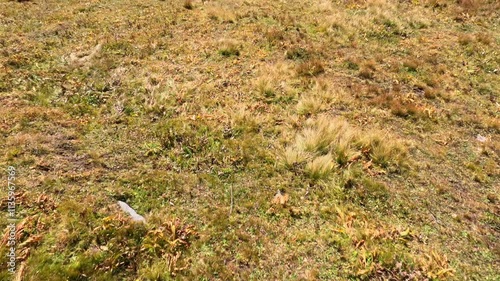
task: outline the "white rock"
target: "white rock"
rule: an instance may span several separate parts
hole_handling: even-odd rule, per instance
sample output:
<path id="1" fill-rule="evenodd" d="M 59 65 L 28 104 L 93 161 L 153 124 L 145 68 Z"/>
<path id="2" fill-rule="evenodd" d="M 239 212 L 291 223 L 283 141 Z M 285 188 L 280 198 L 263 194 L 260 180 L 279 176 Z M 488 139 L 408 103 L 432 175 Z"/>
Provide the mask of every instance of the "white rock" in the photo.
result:
<path id="1" fill-rule="evenodd" d="M 120 206 L 123 211 L 128 213 L 131 217 L 133 221 L 140 222 L 145 222 L 145 218 L 144 217 L 140 215 L 126 203 L 121 201 L 118 201 L 119 206 Z"/>
<path id="2" fill-rule="evenodd" d="M 476 136 L 476 140 L 480 142 L 484 142 L 488 139 L 486 137 L 482 136 L 479 134 Z"/>

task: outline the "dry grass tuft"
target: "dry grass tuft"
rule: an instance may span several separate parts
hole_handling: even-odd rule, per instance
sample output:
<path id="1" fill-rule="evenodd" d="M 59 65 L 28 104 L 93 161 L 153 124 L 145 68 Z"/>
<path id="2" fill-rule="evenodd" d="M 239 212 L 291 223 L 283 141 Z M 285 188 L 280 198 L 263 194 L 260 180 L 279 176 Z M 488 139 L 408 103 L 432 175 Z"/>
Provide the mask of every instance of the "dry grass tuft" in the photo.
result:
<path id="1" fill-rule="evenodd" d="M 297 150 L 292 147 L 287 147 L 283 153 L 283 155 L 282 159 L 284 163 L 287 168 L 292 169 L 297 166 L 306 161 L 307 161 L 308 157 L 309 157 L 308 154 L 301 150 Z"/>
<path id="2" fill-rule="evenodd" d="M 281 29 L 273 28 L 268 30 L 267 30 L 264 35 L 268 43 L 272 45 L 278 44 L 278 43 L 283 41 L 285 38 L 285 34 Z"/>
<path id="3" fill-rule="evenodd" d="M 241 45 L 240 43 L 234 40 L 223 40 L 219 41 L 219 54 L 225 57 L 238 56 L 240 55 L 240 51 Z"/>
<path id="4" fill-rule="evenodd" d="M 417 104 L 414 99 L 410 98 L 406 95 L 387 93 L 383 93 L 371 99 L 370 104 L 389 109 L 392 114 L 399 117 L 411 117 L 420 118 L 425 116 L 423 107 Z M 429 99 L 433 99 L 439 93 L 437 90 L 431 89 L 426 87 L 424 91 L 424 96 Z M 442 96 L 442 94 L 439 95 Z"/>
<path id="5" fill-rule="evenodd" d="M 144 107 L 147 112 L 156 113 L 161 115 L 165 113 L 165 109 L 167 105 L 172 103 L 176 95 L 177 89 L 173 81 L 159 81 L 152 79 L 147 78 L 144 86 L 147 91 Z"/>
<path id="6" fill-rule="evenodd" d="M 300 115 L 305 115 L 307 116 L 319 113 L 321 111 L 325 108 L 325 104 L 321 100 L 316 97 L 312 96 L 302 96 L 297 105 L 297 113 Z"/>
<path id="7" fill-rule="evenodd" d="M 332 158 L 332 155 L 328 154 L 326 155 L 320 156 L 316 158 L 310 162 L 305 166 L 305 172 L 307 176 L 314 180 L 327 180 L 331 175 L 336 165 Z"/>
<path id="8" fill-rule="evenodd" d="M 325 72 L 324 66 L 323 65 L 321 61 L 317 59 L 310 59 L 300 63 L 299 64 L 296 69 L 297 74 L 301 76 L 311 77 L 316 76 Z"/>
<path id="9" fill-rule="evenodd" d="M 488 33 L 480 32 L 475 35 L 477 41 L 481 43 L 486 45 L 490 45 L 494 42 L 494 38 L 489 34 Z"/>
<path id="10" fill-rule="evenodd" d="M 418 116 L 422 111 L 419 107 L 412 102 L 406 102 L 399 100 L 401 99 L 396 99 L 398 100 L 395 100 L 390 103 L 390 107 L 391 113 L 399 117 Z"/>
<path id="11" fill-rule="evenodd" d="M 260 115 L 253 113 L 249 110 L 243 107 L 239 107 L 233 111 L 231 111 L 230 116 L 231 127 L 235 136 L 238 136 L 244 133 L 254 133 L 258 132 L 264 120 Z"/>
<path id="12" fill-rule="evenodd" d="M 458 38 L 458 41 L 460 45 L 468 45 L 473 43 L 474 42 L 474 38 L 473 36 L 469 34 L 463 33 L 464 34 L 460 34 Z"/>
<path id="13" fill-rule="evenodd" d="M 328 84 L 321 80 L 317 80 L 312 89 L 309 91 L 302 94 L 296 106 L 298 114 L 308 116 L 312 115 L 317 114 L 330 108 L 334 103 L 339 102 L 341 98 L 345 98 L 339 90 L 333 91 L 328 88 Z"/>
<path id="14" fill-rule="evenodd" d="M 405 146 L 399 141 L 393 139 L 385 135 L 380 132 L 376 132 L 372 131 L 364 134 L 363 136 L 358 139 L 358 144 L 361 148 L 364 153 L 368 153 L 371 160 L 375 163 L 385 168 L 389 167 L 391 165 L 401 166 L 405 165 L 405 161 L 407 157 L 407 150 Z"/>
<path id="15" fill-rule="evenodd" d="M 406 158 L 406 150 L 400 142 L 389 139 L 386 134 L 376 131 L 372 131 L 364 132 L 356 128 L 349 125 L 345 120 L 338 118 L 333 118 L 323 115 L 315 119 L 309 119 L 304 128 L 296 137 L 292 144 L 285 148 L 283 155 L 283 161 L 286 167 L 294 167 L 298 164 L 306 162 L 305 174 L 315 180 L 322 179 L 326 179 L 336 165 L 343 167 L 364 158 L 387 169 L 390 165 L 398 167 L 403 166 Z"/>
<path id="16" fill-rule="evenodd" d="M 256 83 L 257 85 L 258 94 L 265 99 L 273 99 L 276 95 L 276 90 L 272 82 L 269 78 L 265 77 L 267 78 L 259 78 Z"/>

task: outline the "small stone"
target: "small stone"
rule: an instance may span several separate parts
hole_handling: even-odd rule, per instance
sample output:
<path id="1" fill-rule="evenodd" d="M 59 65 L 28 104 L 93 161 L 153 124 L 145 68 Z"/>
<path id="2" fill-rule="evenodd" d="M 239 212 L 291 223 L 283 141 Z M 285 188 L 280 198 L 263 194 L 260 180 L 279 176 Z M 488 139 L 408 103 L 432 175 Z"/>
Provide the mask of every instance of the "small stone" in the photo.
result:
<path id="1" fill-rule="evenodd" d="M 133 221 L 138 222 L 145 222 L 145 218 L 144 217 L 140 215 L 126 203 L 121 201 L 118 201 L 118 203 L 122 210 L 130 215 Z"/>
<path id="2" fill-rule="evenodd" d="M 479 134 L 476 136 L 476 140 L 480 142 L 484 142 L 488 139 L 487 138 Z"/>

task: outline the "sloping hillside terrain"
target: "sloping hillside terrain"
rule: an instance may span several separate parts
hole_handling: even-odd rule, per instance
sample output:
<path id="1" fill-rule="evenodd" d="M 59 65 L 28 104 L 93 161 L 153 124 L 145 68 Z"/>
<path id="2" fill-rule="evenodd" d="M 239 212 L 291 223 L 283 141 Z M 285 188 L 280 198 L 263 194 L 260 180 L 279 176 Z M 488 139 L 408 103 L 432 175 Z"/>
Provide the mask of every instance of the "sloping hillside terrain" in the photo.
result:
<path id="1" fill-rule="evenodd" d="M 500 2 L 493 0 L 209 0 L 52 0 L 0 1 L 0 119 L 1 207 L 0 280 L 500 280 L 500 255 L 500 166 L 500 52 Z M 124 201 L 145 218 L 146 223 L 133 222 L 116 202 Z M 15 266 L 9 260 L 14 250 Z"/>

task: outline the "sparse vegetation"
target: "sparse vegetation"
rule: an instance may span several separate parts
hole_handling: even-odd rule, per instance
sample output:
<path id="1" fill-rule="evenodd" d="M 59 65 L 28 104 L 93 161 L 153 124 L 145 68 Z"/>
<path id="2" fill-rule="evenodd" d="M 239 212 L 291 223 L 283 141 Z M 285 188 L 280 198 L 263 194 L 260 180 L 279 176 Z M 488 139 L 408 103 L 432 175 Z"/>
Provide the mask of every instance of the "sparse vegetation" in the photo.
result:
<path id="1" fill-rule="evenodd" d="M 500 89 L 498 51 L 500 1 L 471 0 L 263 1 L 197 1 L 119 0 L 99 1 L 20 1 L 1 1 L 0 32 L 0 162 L 5 171 L 1 199 L 0 280 L 486 280 L 499 280 L 499 201 L 500 157 L 498 99 Z M 10 275 L 5 257 L 9 251 L 8 196 L 16 198 L 16 274 Z M 132 222 L 116 201 L 124 201 L 145 218 L 146 223 Z M 16 167 L 15 194 L 7 194 L 7 166 Z"/>

